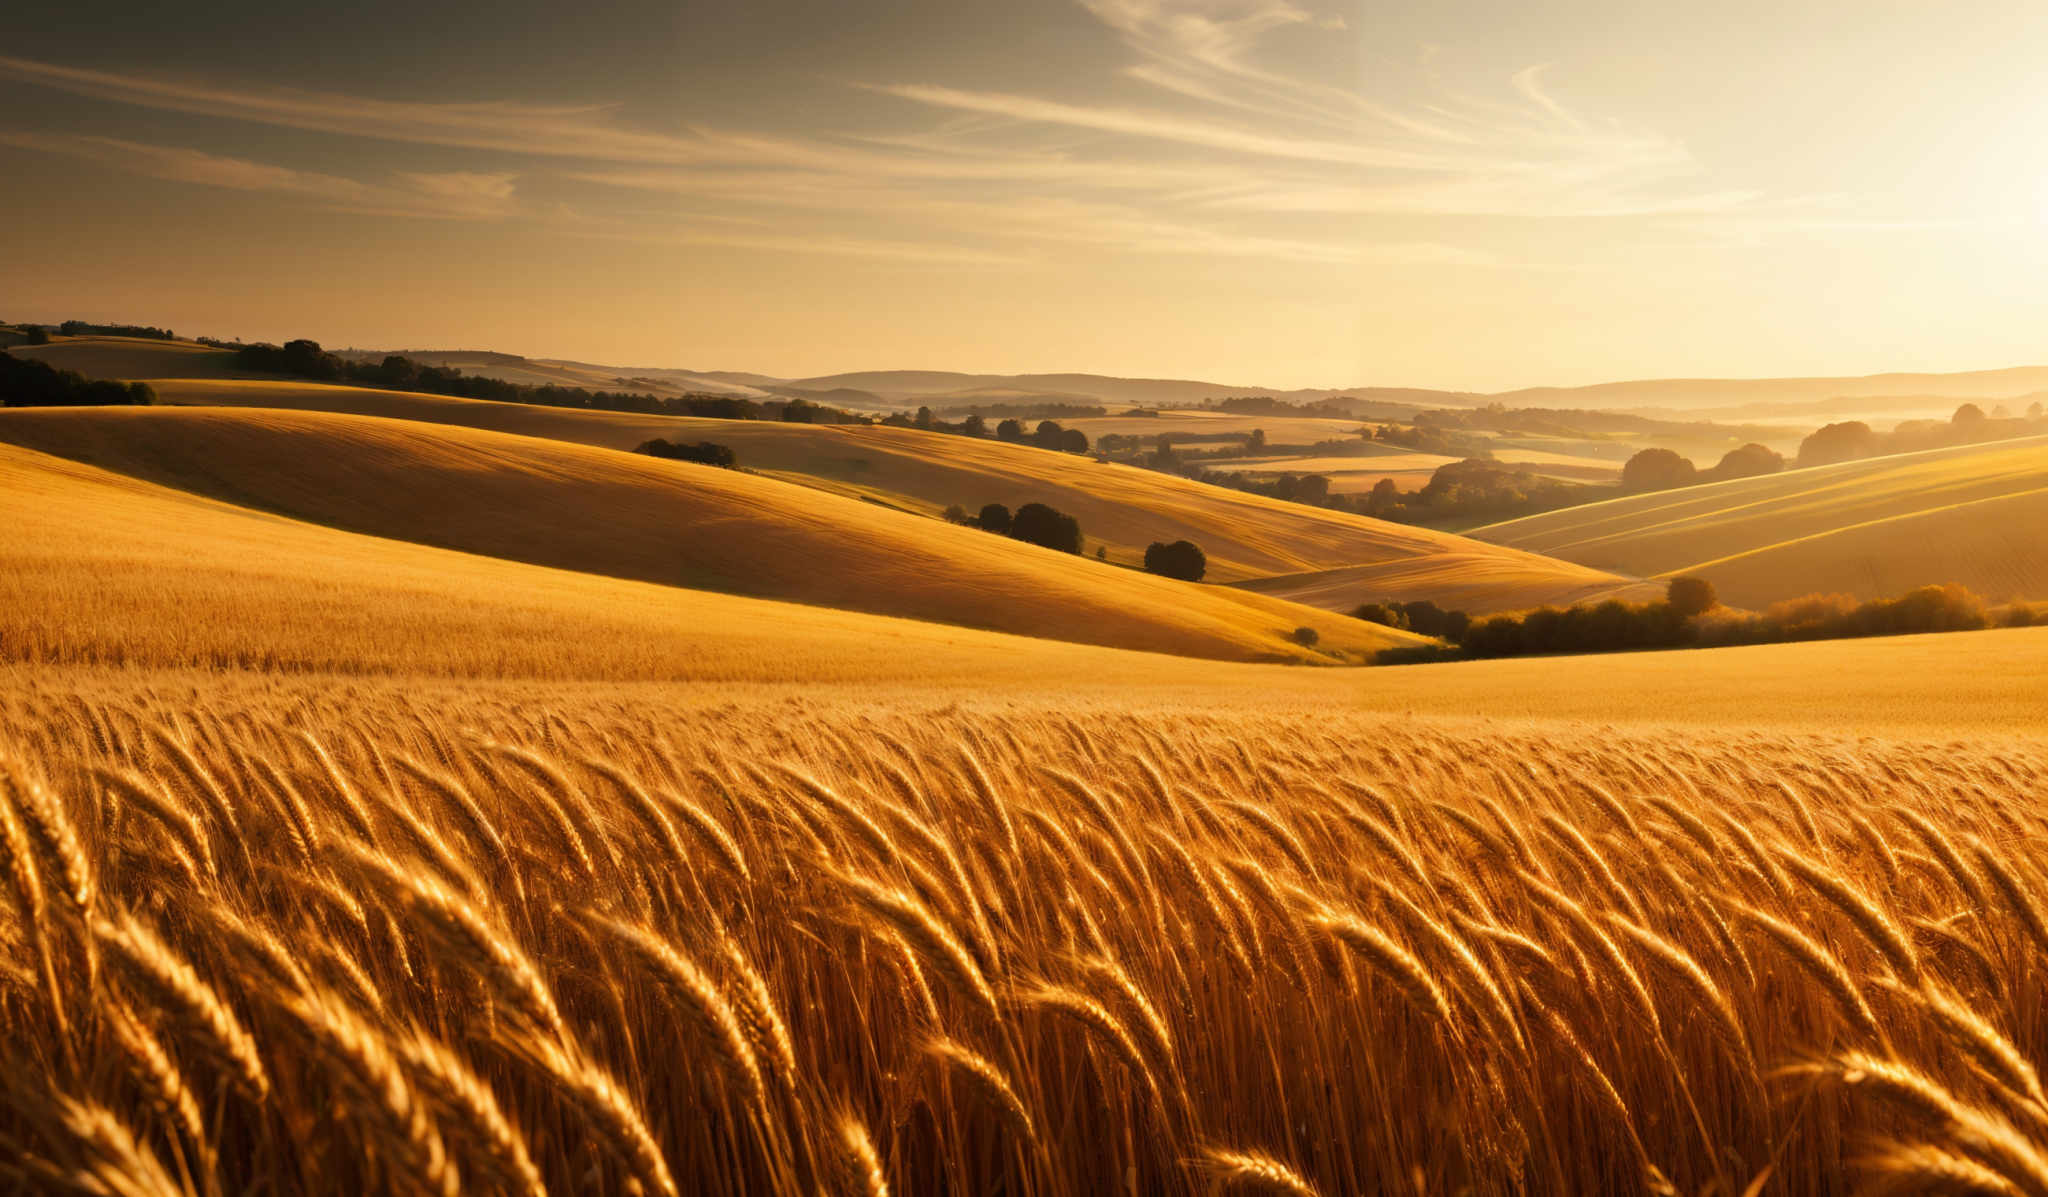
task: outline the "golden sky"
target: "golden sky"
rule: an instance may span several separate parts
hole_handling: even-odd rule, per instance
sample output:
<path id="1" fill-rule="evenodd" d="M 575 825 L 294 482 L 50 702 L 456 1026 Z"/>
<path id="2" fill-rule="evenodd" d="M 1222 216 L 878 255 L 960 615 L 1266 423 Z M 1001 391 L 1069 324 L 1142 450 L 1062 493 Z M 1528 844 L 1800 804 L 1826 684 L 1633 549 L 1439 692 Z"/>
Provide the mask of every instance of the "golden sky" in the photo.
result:
<path id="1" fill-rule="evenodd" d="M 1725 0 L 1717 5 L 1470 0 L 1404 6 L 1300 0 L 968 0 L 397 4 L 387 0 L 305 15 L 248 0 L 165 6 L 85 0 L 14 20 L 0 58 L 0 220 L 9 231 L 0 319 L 130 319 L 202 334 L 389 348 L 488 348 L 617 364 L 743 370 L 793 377 L 856 369 L 1073 370 L 1277 386 L 1407 385 L 1488 390 L 1648 376 L 1748 376 L 1987 368 L 2048 360 L 2048 4 Z"/>

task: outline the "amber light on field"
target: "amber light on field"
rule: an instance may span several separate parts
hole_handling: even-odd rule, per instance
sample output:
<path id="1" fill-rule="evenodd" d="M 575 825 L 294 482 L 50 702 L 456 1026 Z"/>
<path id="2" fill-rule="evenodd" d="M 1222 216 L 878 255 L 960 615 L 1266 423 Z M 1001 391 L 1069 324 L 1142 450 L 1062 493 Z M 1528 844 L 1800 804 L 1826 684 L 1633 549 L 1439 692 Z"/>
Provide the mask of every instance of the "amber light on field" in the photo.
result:
<path id="1" fill-rule="evenodd" d="M 1219 1182 L 1293 1193 L 1351 1193 L 1410 1176 L 1426 1191 L 1621 1192 L 1831 1191 L 1845 1171 L 1912 1190 L 1961 1175 L 1985 1193 L 2042 1189 L 2042 1026 L 2025 994 L 2048 955 L 2034 798 L 2048 773 L 2037 747 L 1978 749 L 1758 734 L 1590 735 L 1504 725 L 1483 732 L 1179 705 L 1078 713 L 1012 702 L 997 714 L 844 699 L 762 720 L 758 708 L 692 707 L 541 687 L 169 683 L 53 676 L 2 695 L 7 969 L 0 972 L 10 1180 L 131 1192 L 832 1192 L 1203 1193 Z"/>

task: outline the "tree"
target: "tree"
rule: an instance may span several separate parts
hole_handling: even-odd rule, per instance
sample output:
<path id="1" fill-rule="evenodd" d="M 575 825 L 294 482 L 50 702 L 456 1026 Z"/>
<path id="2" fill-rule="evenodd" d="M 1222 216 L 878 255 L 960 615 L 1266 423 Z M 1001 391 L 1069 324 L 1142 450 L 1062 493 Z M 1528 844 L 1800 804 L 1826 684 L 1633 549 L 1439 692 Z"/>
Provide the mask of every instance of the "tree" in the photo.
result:
<path id="1" fill-rule="evenodd" d="M 978 414 L 970 414 L 962 424 L 962 434 L 974 438 L 985 438 L 989 435 L 984 417 Z"/>
<path id="2" fill-rule="evenodd" d="M 1711 472 L 1715 478 L 1732 479 L 1772 474 L 1782 471 L 1785 465 L 1782 455 L 1762 444 L 1750 443 L 1728 452 Z"/>
<path id="3" fill-rule="evenodd" d="M 1672 578 L 1667 587 L 1666 601 L 1673 613 L 1683 619 L 1691 619 L 1711 610 L 1718 605 L 1717 595 L 1711 583 L 1704 579 L 1690 576 Z"/>
<path id="4" fill-rule="evenodd" d="M 798 397 L 789 401 L 784 407 L 782 413 L 783 422 L 812 424 L 817 410 L 816 405 Z"/>
<path id="5" fill-rule="evenodd" d="M 1149 573 L 1191 582 L 1199 582 L 1206 573 L 1206 556 L 1198 546 L 1186 539 L 1169 543 L 1154 542 L 1148 546 L 1144 558 L 1144 568 Z"/>
<path id="6" fill-rule="evenodd" d="M 1803 440 L 1797 454 L 1798 465 L 1805 467 L 1833 464 L 1873 456 L 1877 451 L 1877 438 L 1868 424 L 1860 421 L 1848 421 L 1826 425 Z"/>
<path id="7" fill-rule="evenodd" d="M 1351 613 L 1354 618 L 1398 629 L 1406 629 L 1410 626 L 1406 616 L 1399 604 L 1367 603 L 1357 606 Z"/>
<path id="8" fill-rule="evenodd" d="M 1376 513 L 1389 509 L 1400 504 L 1402 495 L 1398 485 L 1393 478 L 1382 478 L 1373 487 L 1369 493 L 1367 502 L 1369 510 Z"/>
<path id="9" fill-rule="evenodd" d="M 948 524 L 963 525 L 970 523 L 970 517 L 966 510 L 960 504 L 951 504 L 944 510 L 943 517 Z"/>
<path id="10" fill-rule="evenodd" d="M 930 407 L 921 405 L 916 412 L 914 419 L 914 426 L 919 429 L 930 430 L 934 423 L 934 415 Z"/>
<path id="11" fill-rule="evenodd" d="M 1318 474 L 1310 474 L 1300 478 L 1297 484 L 1294 497 L 1295 502 L 1321 506 L 1329 499 L 1330 482 L 1328 477 Z"/>
<path id="12" fill-rule="evenodd" d="M 26 344 L 30 346 L 48 345 L 51 339 L 48 331 L 45 327 L 38 325 L 31 325 L 26 330 Z"/>
<path id="13" fill-rule="evenodd" d="M 1079 454 L 1087 454 L 1090 446 L 1087 435 L 1081 429 L 1065 429 L 1061 434 L 1059 448 L 1065 452 Z"/>
<path id="14" fill-rule="evenodd" d="M 1032 443 L 1041 448 L 1055 450 L 1060 449 L 1064 428 L 1057 422 L 1049 419 L 1039 422 L 1032 435 Z"/>
<path id="15" fill-rule="evenodd" d="M 1628 460 L 1622 471 L 1622 483 L 1625 489 L 1638 492 L 1668 489 L 1689 484 L 1695 481 L 1697 471 L 1692 462 L 1669 449 L 1653 448 L 1640 451 Z"/>
<path id="16" fill-rule="evenodd" d="M 1958 427 L 1969 428 L 1978 427 L 1985 423 L 1987 418 L 1983 410 L 1976 403 L 1964 403 L 1957 408 L 1951 417 L 1951 424 Z"/>
<path id="17" fill-rule="evenodd" d="M 2029 405 L 2026 411 L 2027 418 L 2035 420 L 2041 419 L 2044 411 L 2043 404 L 2039 401 L 2035 401 Z"/>
<path id="18" fill-rule="evenodd" d="M 1010 534 L 1013 538 L 1059 551 L 1078 554 L 1083 550 L 1082 536 L 1077 520 L 1044 504 L 1035 502 L 1025 504 L 1016 511 L 1010 525 Z"/>
<path id="19" fill-rule="evenodd" d="M 975 521 L 976 526 L 986 531 L 1004 535 L 1010 534 L 1013 526 L 1013 518 L 1011 512 L 1005 505 L 998 503 L 989 503 L 981 509 Z"/>
<path id="20" fill-rule="evenodd" d="M 1295 628 L 1290 638 L 1295 642 L 1304 647 L 1313 648 L 1319 641 L 1319 634 L 1314 628 L 1304 626 Z"/>
<path id="21" fill-rule="evenodd" d="M 1255 455 L 1263 452 L 1267 446 L 1267 439 L 1263 429 L 1254 429 L 1247 438 L 1245 448 L 1248 455 Z"/>
<path id="22" fill-rule="evenodd" d="M 1024 431 L 1021 422 L 1015 419 L 1004 419 L 998 426 L 996 435 L 998 440 L 1007 443 L 1018 443 L 1024 440 Z"/>

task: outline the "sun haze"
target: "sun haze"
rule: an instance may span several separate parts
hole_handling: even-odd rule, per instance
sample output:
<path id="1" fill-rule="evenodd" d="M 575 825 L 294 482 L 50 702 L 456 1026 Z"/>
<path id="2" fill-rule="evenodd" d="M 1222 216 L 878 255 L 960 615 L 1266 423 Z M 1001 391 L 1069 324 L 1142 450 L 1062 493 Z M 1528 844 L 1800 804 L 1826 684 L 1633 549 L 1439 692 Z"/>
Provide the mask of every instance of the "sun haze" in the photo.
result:
<path id="1" fill-rule="evenodd" d="M 379 1 L 278 14 L 250 0 L 171 6 L 84 0 L 11 22 L 0 68 L 0 219 L 13 229 L 0 304 L 19 318 L 137 318 L 201 333 L 395 347 L 474 347 L 629 364 L 756 370 L 789 378 L 852 369 L 1079 370 L 1294 387 L 1387 384 L 1485 390 L 1653 375 L 1853 374 L 2036 361 L 2048 305 L 2048 178 L 2036 137 L 2048 120 L 2048 8 L 2026 4 L 1739 0 L 1710 5 L 1472 0 L 1372 6 L 1331 0 L 963 0 L 434 5 Z M 166 294 L 198 271 L 208 287 Z"/>

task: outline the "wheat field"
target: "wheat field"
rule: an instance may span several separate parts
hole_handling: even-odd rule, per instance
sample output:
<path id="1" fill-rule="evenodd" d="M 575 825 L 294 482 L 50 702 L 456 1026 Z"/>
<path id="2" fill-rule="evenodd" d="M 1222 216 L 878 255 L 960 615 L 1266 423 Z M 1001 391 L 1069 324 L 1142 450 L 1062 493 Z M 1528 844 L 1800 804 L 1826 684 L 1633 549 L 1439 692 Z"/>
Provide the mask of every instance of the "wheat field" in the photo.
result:
<path id="1" fill-rule="evenodd" d="M 8 848 L 0 1000 L 0 1167 L 22 1189 L 106 1193 L 853 1193 L 1835 1192 L 1865 1182 L 1902 1191 L 2048 1193 L 2048 1103 L 2041 1086 L 2048 923 L 2036 855 L 2048 761 L 2031 742 L 1940 745 L 1777 733 L 1597 733 L 1536 724 L 1474 727 L 1240 706 L 835 700 L 770 708 L 726 702 L 717 688 L 619 692 L 561 687 L 37 671 L 0 688 L 0 831 Z"/>

